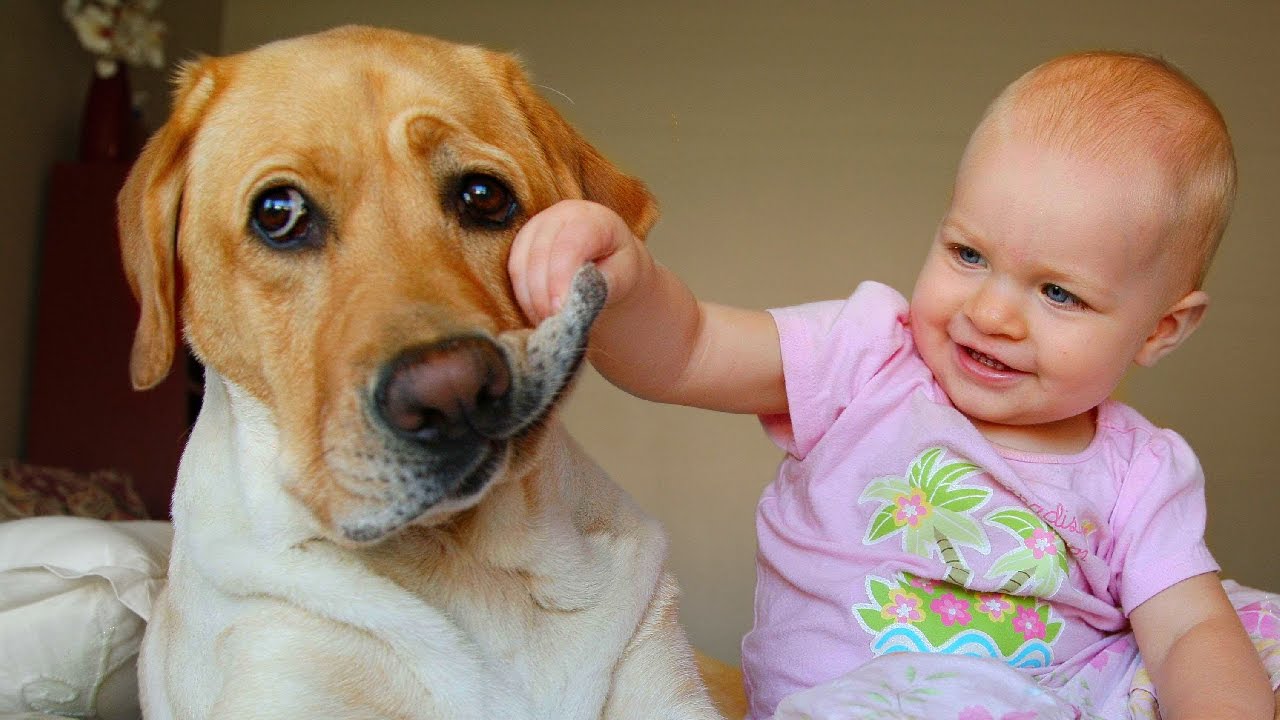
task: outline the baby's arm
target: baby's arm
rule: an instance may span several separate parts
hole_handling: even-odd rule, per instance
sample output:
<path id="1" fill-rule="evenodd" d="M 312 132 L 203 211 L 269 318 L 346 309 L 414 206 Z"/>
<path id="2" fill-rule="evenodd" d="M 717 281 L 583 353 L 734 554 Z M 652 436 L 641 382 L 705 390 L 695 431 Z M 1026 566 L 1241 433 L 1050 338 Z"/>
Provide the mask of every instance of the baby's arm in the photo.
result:
<path id="1" fill-rule="evenodd" d="M 1272 719 L 1275 709 L 1269 679 L 1215 573 L 1208 573 L 1189 578 L 1157 594 L 1133 610 L 1130 617 L 1141 655 L 1156 688 L 1162 718 L 1169 720 L 1196 718 L 1219 718 L 1235 720 Z"/>
<path id="2" fill-rule="evenodd" d="M 620 388 L 645 399 L 731 412 L 775 415 L 787 410 L 778 332 L 769 313 L 700 302 L 676 275 L 655 261 L 644 245 L 613 210 L 586 201 L 572 200 L 559 203 L 531 218 L 513 241 L 508 267 L 517 303 L 534 323 L 556 311 L 577 268 L 593 260 L 605 276 L 610 291 L 606 305 L 592 329 L 588 358 L 600 373 Z"/>

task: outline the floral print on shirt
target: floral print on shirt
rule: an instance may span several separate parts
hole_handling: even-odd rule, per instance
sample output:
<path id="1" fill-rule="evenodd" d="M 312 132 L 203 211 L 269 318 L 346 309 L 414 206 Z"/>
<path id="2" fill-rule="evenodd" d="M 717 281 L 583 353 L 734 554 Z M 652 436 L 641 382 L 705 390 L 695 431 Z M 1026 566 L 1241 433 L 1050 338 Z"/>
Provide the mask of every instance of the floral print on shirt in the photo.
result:
<path id="1" fill-rule="evenodd" d="M 1053 662 L 1053 645 L 1064 624 L 1043 599 L 1055 594 L 1068 574 L 1068 553 L 1064 541 L 1045 521 L 1024 507 L 1001 507 L 979 515 L 992 496 L 992 489 L 965 480 L 985 473 L 981 467 L 962 459 L 949 458 L 945 448 L 933 447 L 916 457 L 903 475 L 878 478 L 867 485 L 858 502 L 875 504 L 863 542 L 869 546 L 897 538 L 903 550 L 918 557 L 939 559 L 941 581 L 903 573 L 894 578 L 870 577 L 866 580 L 866 602 L 851 608 L 861 626 L 872 635 L 871 648 L 874 655 L 905 651 L 963 654 L 1002 660 L 1016 667 L 1047 667 Z M 976 574 L 963 549 L 987 556 L 992 548 L 988 527 L 1013 537 L 1013 547 L 991 563 L 982 579 L 1001 582 L 994 593 L 971 590 Z"/>

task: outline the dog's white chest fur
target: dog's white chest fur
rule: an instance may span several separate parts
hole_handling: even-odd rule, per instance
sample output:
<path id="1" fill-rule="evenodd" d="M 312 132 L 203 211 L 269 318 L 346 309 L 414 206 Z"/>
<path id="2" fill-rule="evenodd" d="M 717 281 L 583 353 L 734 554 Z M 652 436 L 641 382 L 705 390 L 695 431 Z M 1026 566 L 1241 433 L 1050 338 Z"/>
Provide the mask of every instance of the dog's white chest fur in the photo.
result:
<path id="1" fill-rule="evenodd" d="M 541 471 L 553 480 L 536 485 L 548 493 L 541 516 L 520 511 L 529 501 L 517 486 L 500 485 L 477 512 L 471 538 L 460 539 L 440 529 L 412 527 L 372 549 L 351 551 L 317 539 L 306 512 L 280 485 L 291 470 L 264 407 L 210 371 L 204 407 L 183 460 L 174 507 L 178 541 L 172 555 L 171 584 L 160 603 L 144 651 L 144 677 L 162 677 L 145 671 L 163 662 L 169 681 L 167 689 L 151 682 L 143 691 L 184 717 L 247 717 L 243 711 L 276 716 L 262 696 L 227 696 L 224 687 L 251 679 L 267 696 L 313 698 L 317 705 L 295 716 L 348 717 L 374 693 L 380 706 L 406 717 L 596 719 L 607 704 L 617 666 L 652 604 L 673 602 L 675 587 L 661 570 L 665 552 L 662 536 L 558 429 L 548 439 L 556 449 Z M 603 492 L 610 517 L 593 518 L 564 498 L 587 498 Z M 597 522 L 607 533 L 582 532 L 582 522 Z M 257 708 L 238 708 L 239 699 L 257 704 Z"/>

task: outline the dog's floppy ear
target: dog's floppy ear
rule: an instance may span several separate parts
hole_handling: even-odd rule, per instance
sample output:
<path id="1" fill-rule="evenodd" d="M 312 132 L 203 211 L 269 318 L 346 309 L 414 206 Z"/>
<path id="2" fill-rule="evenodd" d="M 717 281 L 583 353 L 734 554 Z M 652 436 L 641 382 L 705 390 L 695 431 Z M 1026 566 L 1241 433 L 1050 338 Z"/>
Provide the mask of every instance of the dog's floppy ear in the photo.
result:
<path id="1" fill-rule="evenodd" d="M 546 100 L 533 90 L 521 65 L 514 57 L 503 55 L 502 60 L 506 77 L 533 134 L 542 146 L 543 152 L 552 168 L 557 186 L 564 197 L 582 197 L 609 207 L 620 215 L 637 237 L 643 239 L 656 221 L 659 213 L 656 201 L 643 182 L 621 172 L 580 135 Z"/>
<path id="2" fill-rule="evenodd" d="M 181 197 L 187 174 L 189 148 L 204 108 L 213 94 L 215 84 L 209 61 L 182 66 L 175 80 L 174 102 L 169 119 L 149 140 L 132 168 L 118 197 L 118 228 L 125 273 L 141 311 L 130 358 L 130 375 L 134 389 L 148 389 L 160 383 L 169 372 L 175 351 L 176 241 Z"/>

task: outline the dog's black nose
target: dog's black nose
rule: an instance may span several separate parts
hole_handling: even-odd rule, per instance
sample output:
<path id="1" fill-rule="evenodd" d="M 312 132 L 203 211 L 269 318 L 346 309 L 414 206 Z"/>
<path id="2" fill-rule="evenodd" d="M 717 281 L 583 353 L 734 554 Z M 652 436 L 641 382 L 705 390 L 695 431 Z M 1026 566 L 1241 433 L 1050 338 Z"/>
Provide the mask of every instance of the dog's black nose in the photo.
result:
<path id="1" fill-rule="evenodd" d="M 486 434 L 485 429 L 501 421 L 498 415 L 505 411 L 511 384 L 511 372 L 500 350 L 491 340 L 475 337 L 446 339 L 436 344 L 406 350 L 388 365 L 375 392 L 375 402 L 379 416 L 387 427 L 401 437 L 422 444 L 447 443 Z"/>

